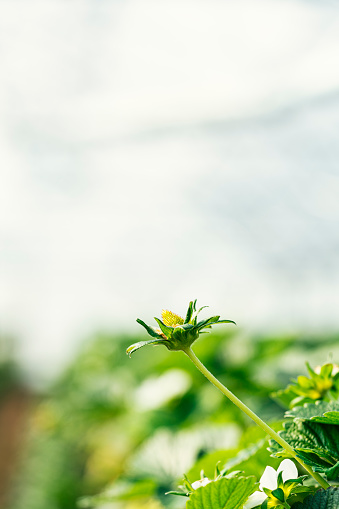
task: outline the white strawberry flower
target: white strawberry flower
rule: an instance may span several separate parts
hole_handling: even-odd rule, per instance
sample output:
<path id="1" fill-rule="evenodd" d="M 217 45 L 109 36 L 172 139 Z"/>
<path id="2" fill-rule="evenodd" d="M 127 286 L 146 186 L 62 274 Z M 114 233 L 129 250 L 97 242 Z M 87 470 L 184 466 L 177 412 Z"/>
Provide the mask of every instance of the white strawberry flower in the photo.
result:
<path id="1" fill-rule="evenodd" d="M 204 477 L 201 479 L 196 481 L 191 484 L 192 488 L 195 490 L 201 487 L 203 487 L 213 481 L 207 478 L 208 477 Z"/>
<path id="2" fill-rule="evenodd" d="M 265 488 L 273 491 L 278 488 L 278 476 L 281 471 L 282 473 L 282 479 L 284 483 L 289 480 L 298 478 L 298 472 L 294 462 L 288 459 L 284 459 L 281 463 L 277 470 L 277 471 L 273 468 L 271 466 L 267 466 L 260 480 L 259 491 L 254 492 L 249 498 L 245 504 L 243 509 L 251 509 L 262 504 L 267 497 L 263 490 Z"/>

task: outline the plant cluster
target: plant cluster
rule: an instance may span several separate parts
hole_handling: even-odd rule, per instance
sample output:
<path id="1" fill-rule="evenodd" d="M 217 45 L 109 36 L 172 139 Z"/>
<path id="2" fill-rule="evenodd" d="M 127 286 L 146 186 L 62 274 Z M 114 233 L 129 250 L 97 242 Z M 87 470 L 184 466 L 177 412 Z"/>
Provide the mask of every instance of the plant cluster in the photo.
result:
<path id="1" fill-rule="evenodd" d="M 258 506 L 262 509 L 301 507 L 311 507 L 315 494 L 323 507 L 339 507 L 339 487 L 331 486 L 327 481 L 339 481 L 339 402 L 338 398 L 339 380 L 339 369 L 329 363 L 314 370 L 307 364 L 309 377 L 301 376 L 284 390 L 275 395 L 283 400 L 289 399 L 289 405 L 293 409 L 285 415 L 287 420 L 283 425 L 283 430 L 278 433 L 271 428 L 216 378 L 201 362 L 192 351 L 191 347 L 205 328 L 221 323 L 236 323 L 230 320 L 220 320 L 220 316 L 214 316 L 198 322 L 198 315 L 203 308 L 196 310 L 196 301 L 191 301 L 185 319 L 165 309 L 162 314 L 162 320 L 155 318 L 160 330 L 145 324 L 141 319 L 137 320 L 154 339 L 133 344 L 126 350 L 129 355 L 144 346 L 151 344 L 163 344 L 170 350 L 181 351 L 186 354 L 197 368 L 208 380 L 269 435 L 272 454 L 277 457 L 293 458 L 309 475 L 298 476 L 296 465 L 288 458 L 283 461 L 276 472 L 268 465 L 260 481 L 259 491 L 255 491 L 255 477 L 244 477 L 241 473 L 228 475 L 225 469 L 213 479 L 206 478 L 202 470 L 201 479 L 190 483 L 186 476 L 184 484 L 185 491 L 168 493 L 188 497 L 187 509 L 251 509 Z M 313 486 L 304 485 L 304 480 L 313 481 Z M 331 493 L 331 505 L 326 501 Z M 316 488 L 323 488 L 322 492 Z"/>
<path id="2" fill-rule="evenodd" d="M 46 394 L 41 394 L 32 422 L 21 469 L 17 472 L 13 500 L 8 509 L 72 509 L 76 507 L 104 509 L 240 509 L 271 507 L 301 509 L 338 509 L 337 470 L 337 369 L 334 363 L 315 368 L 327 348 L 337 359 L 338 335 L 318 336 L 247 336 L 232 325 L 213 329 L 214 325 L 226 323 L 217 316 L 202 321 L 195 301 L 183 317 L 165 310 L 153 327 L 142 325 L 151 335 L 150 340 L 167 348 L 138 349 L 146 343 L 144 337 L 101 334 L 83 346 L 82 351 Z M 288 385 L 313 388 L 333 384 L 318 398 L 290 403 L 301 394 L 286 389 L 279 391 L 296 372 L 291 369 L 308 357 L 315 375 L 301 375 Z M 211 332 L 206 341 L 196 341 L 201 333 Z M 251 425 L 251 414 L 265 427 Z M 207 383 L 201 373 L 205 374 L 219 390 Z M 138 350 L 131 360 L 124 353 Z M 294 452 L 290 454 L 280 443 L 285 443 Z M 225 394 L 237 402 L 238 406 L 225 399 Z M 323 488 L 310 472 L 325 484 Z M 279 404 L 287 410 L 285 418 Z M 168 355 L 171 349 L 179 353 Z M 184 345 L 185 355 L 180 352 Z"/>

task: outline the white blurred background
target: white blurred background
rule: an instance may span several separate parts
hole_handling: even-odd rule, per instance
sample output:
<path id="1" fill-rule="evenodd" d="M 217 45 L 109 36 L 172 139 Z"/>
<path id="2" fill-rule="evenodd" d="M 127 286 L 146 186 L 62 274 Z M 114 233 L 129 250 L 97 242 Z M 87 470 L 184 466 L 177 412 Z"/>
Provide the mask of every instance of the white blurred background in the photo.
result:
<path id="1" fill-rule="evenodd" d="M 17 337 L 19 358 L 27 370 L 39 376 L 52 376 L 73 353 L 79 343 L 99 328 L 139 333 L 136 316 L 149 322 L 164 306 L 183 315 L 191 298 L 211 306 L 211 313 L 237 321 L 242 330 L 318 331 L 339 328 L 339 2 L 302 0 L 0 0 L 0 160 L 1 176 L 0 199 L 0 317 L 2 333 Z"/>

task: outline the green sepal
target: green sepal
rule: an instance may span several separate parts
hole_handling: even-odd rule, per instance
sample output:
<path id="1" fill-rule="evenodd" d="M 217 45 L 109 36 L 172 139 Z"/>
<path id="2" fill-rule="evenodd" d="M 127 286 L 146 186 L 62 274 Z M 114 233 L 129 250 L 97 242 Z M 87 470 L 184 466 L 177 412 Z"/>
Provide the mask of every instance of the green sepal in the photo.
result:
<path id="1" fill-rule="evenodd" d="M 175 327 L 172 334 L 171 343 L 171 349 L 176 350 L 181 350 L 184 348 L 189 348 L 194 341 L 198 338 L 199 333 L 193 325 L 189 324 L 183 324 L 185 325 Z"/>
<path id="2" fill-rule="evenodd" d="M 196 329 L 197 328 L 190 324 L 183 324 L 185 325 L 180 325 L 174 328 L 172 335 L 175 339 L 176 335 L 178 337 L 182 335 L 183 334 L 187 334 L 194 333 L 197 337 Z"/>
<path id="3" fill-rule="evenodd" d="M 309 362 L 306 362 L 306 367 L 309 374 L 312 378 L 317 375 L 313 369 L 310 365 Z"/>
<path id="4" fill-rule="evenodd" d="M 143 341 L 136 343 L 132 345 L 127 348 L 126 353 L 127 354 L 128 354 L 130 358 L 132 354 L 139 349 L 145 346 L 149 345 L 153 345 L 164 344 L 166 347 L 166 341 L 163 337 L 162 340 L 153 340 Z"/>
<path id="5" fill-rule="evenodd" d="M 272 490 L 271 495 L 275 497 L 275 498 L 281 502 L 283 502 L 285 501 L 285 497 L 284 492 L 281 488 L 276 488 L 278 489 Z"/>
<path id="6" fill-rule="evenodd" d="M 184 485 L 189 492 L 193 492 L 194 490 L 187 476 L 185 474 L 183 475 L 184 481 Z"/>
<path id="7" fill-rule="evenodd" d="M 197 310 L 196 311 L 194 307 L 194 312 L 191 319 L 191 323 L 194 325 L 198 324 L 197 323 L 198 316 L 201 311 L 210 306 L 203 306 Z"/>
<path id="8" fill-rule="evenodd" d="M 151 327 L 149 326 L 144 322 L 140 319 L 138 318 L 136 321 L 145 328 L 149 335 L 156 338 L 162 339 L 164 338 Z"/>
<path id="9" fill-rule="evenodd" d="M 194 301 L 190 301 L 188 309 L 186 315 L 184 323 L 190 323 L 191 320 L 194 312 L 195 310 L 196 300 Z"/>
<path id="10" fill-rule="evenodd" d="M 204 328 L 211 328 L 212 325 L 220 324 L 225 323 L 231 323 L 235 325 L 237 324 L 234 321 L 230 320 L 219 320 L 220 316 L 215 316 L 197 323 L 196 327 L 197 327 L 199 331 Z"/>
<path id="11" fill-rule="evenodd" d="M 188 324 L 189 323 L 193 325 L 197 325 L 197 318 L 199 314 L 201 311 L 210 306 L 203 306 L 197 310 L 196 309 L 196 304 L 197 300 L 196 300 L 189 302 L 189 305 L 184 323 L 184 324 Z"/>
<path id="12" fill-rule="evenodd" d="M 220 317 L 220 316 L 217 315 L 201 321 L 196 324 L 197 329 L 199 329 L 203 328 L 208 325 L 211 324 L 217 323 Z"/>
<path id="13" fill-rule="evenodd" d="M 277 484 L 278 488 L 282 488 L 284 486 L 284 482 L 282 476 L 283 476 L 283 472 L 281 472 L 283 471 L 279 472 L 277 479 Z"/>
<path id="14" fill-rule="evenodd" d="M 300 488 L 305 488 L 303 485 L 303 480 L 309 477 L 306 475 L 302 476 L 297 479 L 290 479 L 285 482 L 283 487 L 286 499 L 291 496 L 295 493 L 295 490 L 299 490 L 300 492 Z"/>
<path id="15" fill-rule="evenodd" d="M 221 475 L 221 471 L 219 467 L 219 466 L 221 462 L 220 460 L 216 463 L 215 468 L 215 477 L 219 477 L 217 476 Z"/>
<path id="16" fill-rule="evenodd" d="M 291 485 L 295 485 L 296 487 L 299 483 L 300 484 L 302 485 L 304 480 L 308 478 L 308 476 L 306 475 L 302 476 L 298 477 L 300 478 L 294 479 L 288 479 L 284 484 L 285 487 L 290 487 Z"/>
<path id="17" fill-rule="evenodd" d="M 180 496 L 189 497 L 189 493 L 182 492 L 176 491 L 168 491 L 170 492 L 166 492 L 165 495 L 175 495 Z"/>
<path id="18" fill-rule="evenodd" d="M 268 509 L 268 501 L 270 500 L 266 499 L 261 505 L 261 507 L 260 505 L 261 509 Z"/>
<path id="19" fill-rule="evenodd" d="M 158 318 L 154 317 L 164 335 L 168 338 L 170 338 L 175 327 L 167 326 Z"/>
<path id="20" fill-rule="evenodd" d="M 327 363 L 329 364 L 325 364 L 321 367 L 320 374 L 321 377 L 327 378 L 331 377 L 333 369 L 333 364 Z"/>
<path id="21" fill-rule="evenodd" d="M 203 306 L 198 309 L 200 310 L 197 310 L 196 314 L 198 315 L 202 310 L 209 307 L 210 306 L 205 305 L 207 306 Z"/>
<path id="22" fill-rule="evenodd" d="M 304 389 L 308 389 L 312 388 L 314 384 L 312 379 L 305 377 L 307 376 L 301 375 L 299 377 L 298 375 L 296 382 L 298 385 Z"/>

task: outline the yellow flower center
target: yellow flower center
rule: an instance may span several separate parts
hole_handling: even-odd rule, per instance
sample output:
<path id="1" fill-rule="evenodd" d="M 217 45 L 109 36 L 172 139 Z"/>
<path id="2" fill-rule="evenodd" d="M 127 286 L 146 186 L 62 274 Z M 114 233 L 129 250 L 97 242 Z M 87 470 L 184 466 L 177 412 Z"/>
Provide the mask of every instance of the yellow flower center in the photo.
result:
<path id="1" fill-rule="evenodd" d="M 162 320 L 165 325 L 171 327 L 176 327 L 176 326 L 184 324 L 184 319 L 178 315 L 168 310 L 162 310 Z"/>

